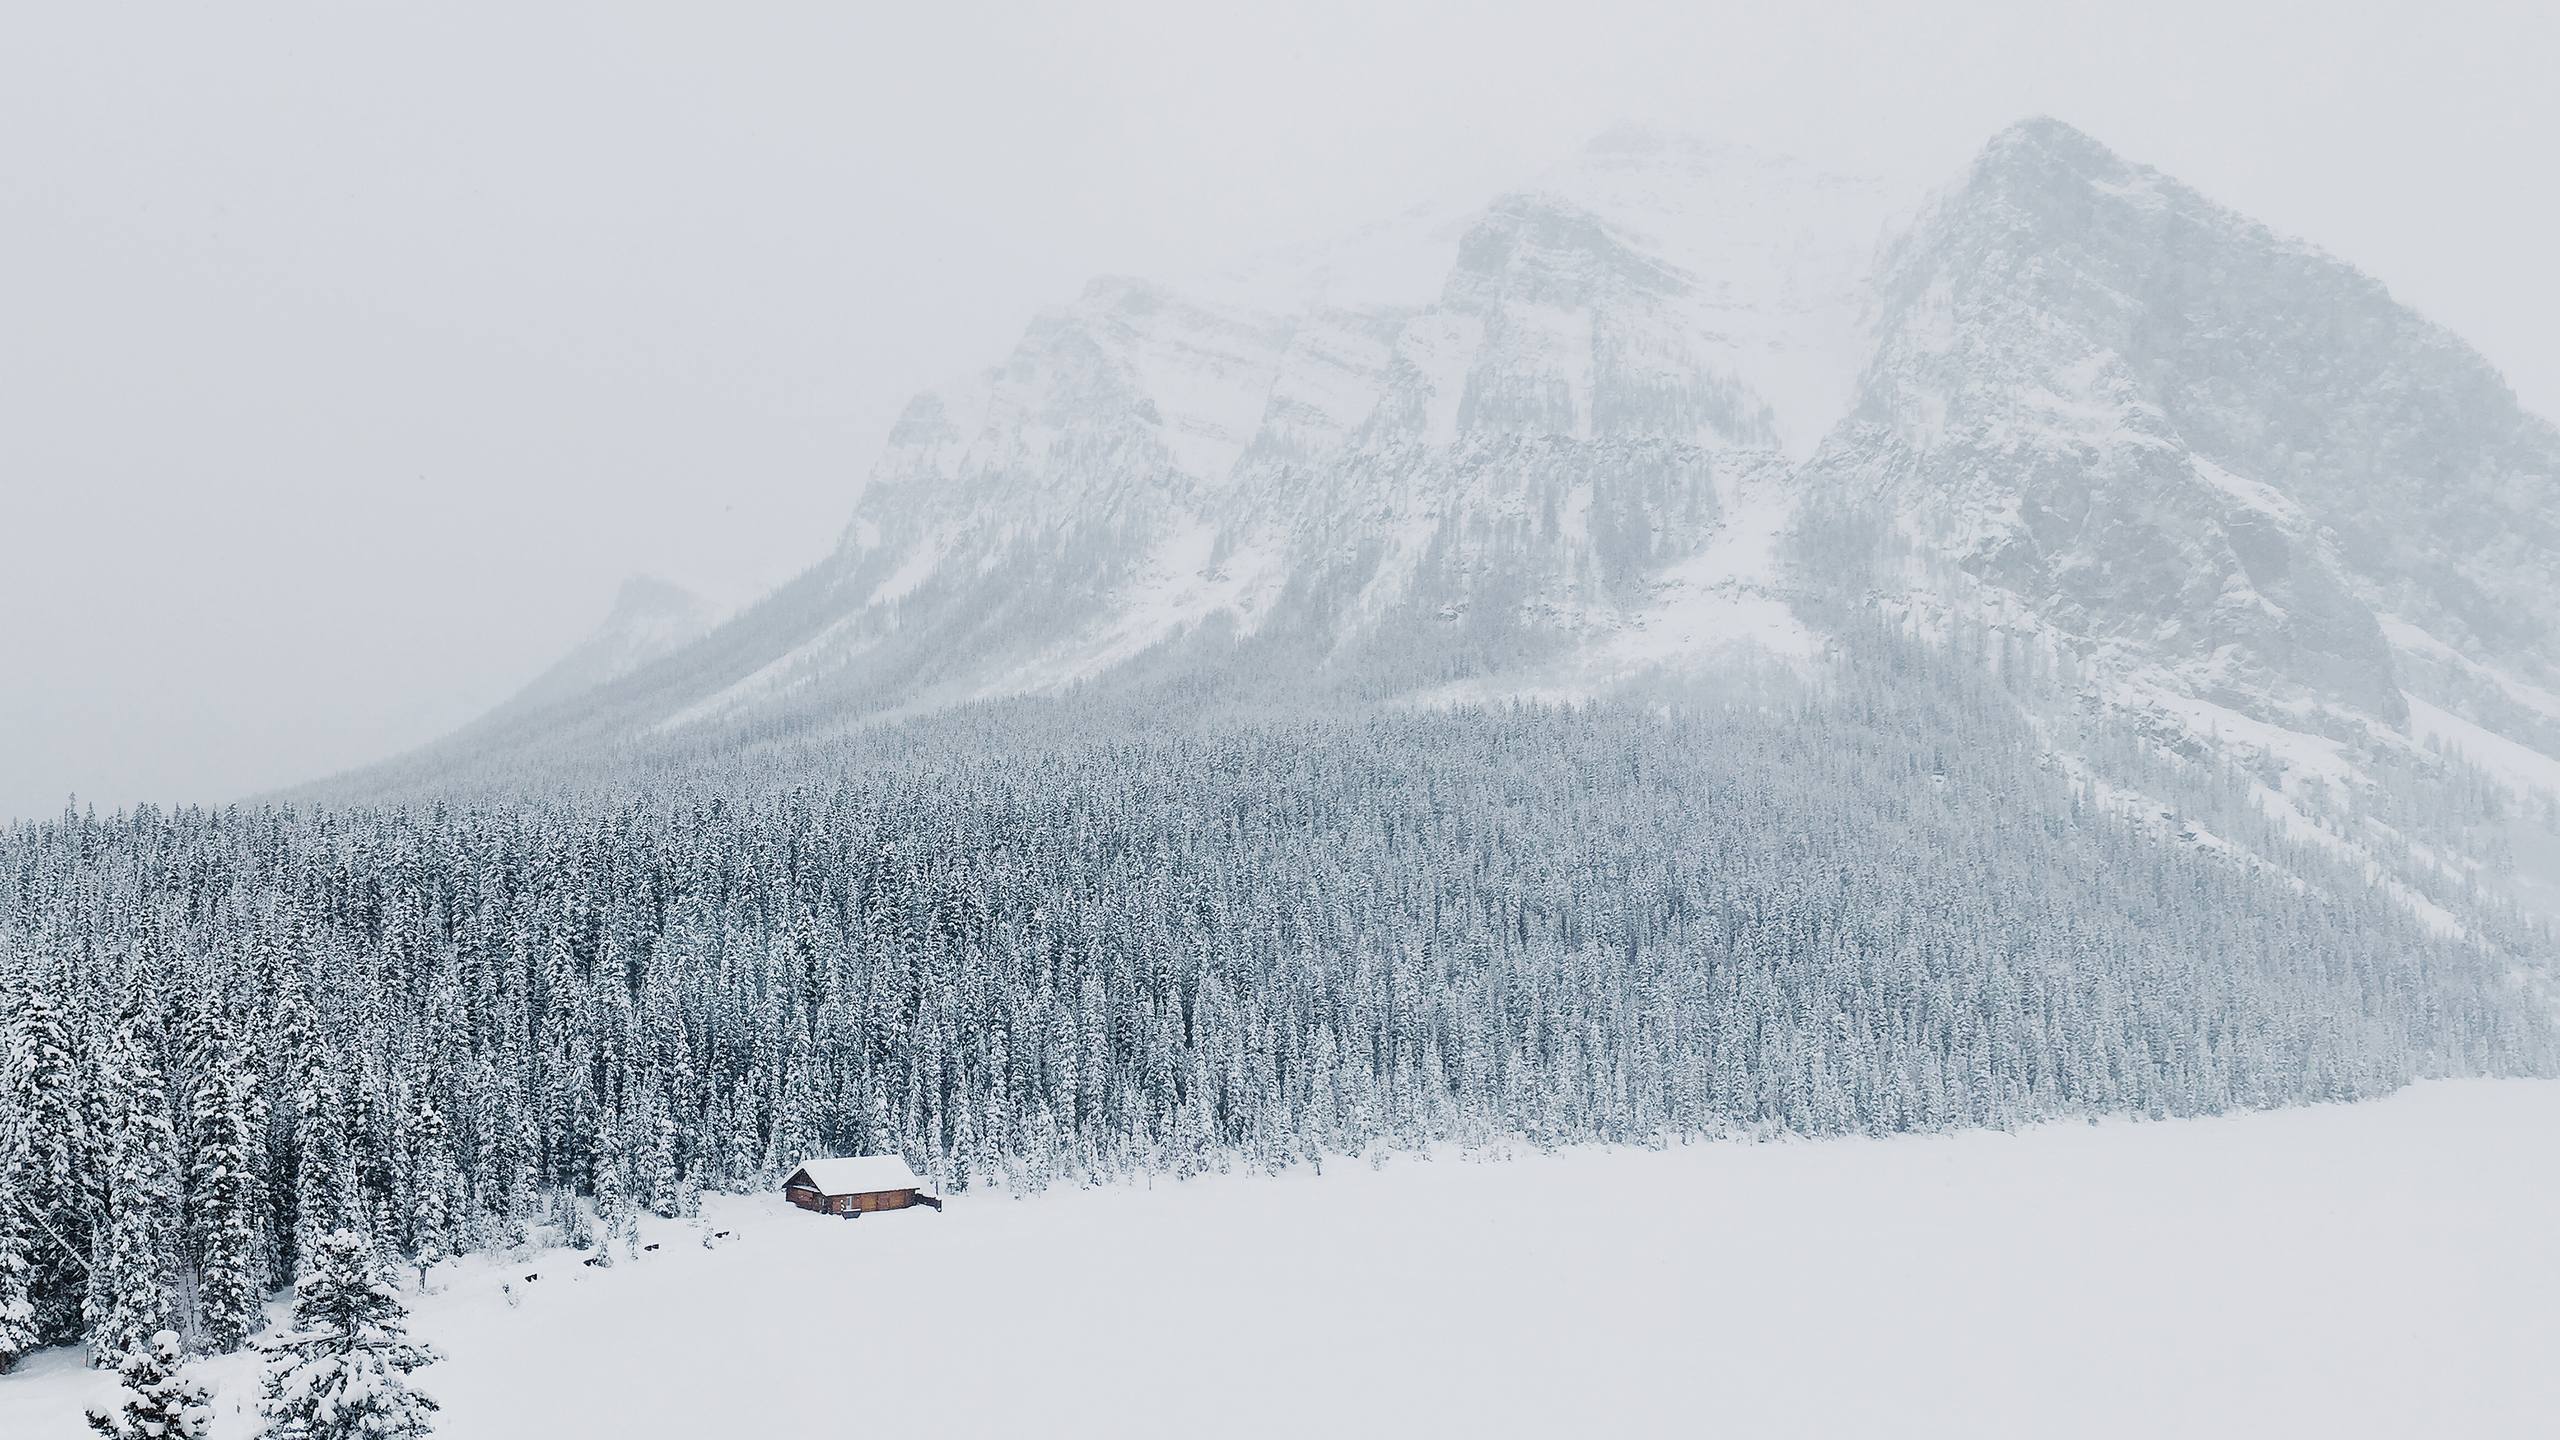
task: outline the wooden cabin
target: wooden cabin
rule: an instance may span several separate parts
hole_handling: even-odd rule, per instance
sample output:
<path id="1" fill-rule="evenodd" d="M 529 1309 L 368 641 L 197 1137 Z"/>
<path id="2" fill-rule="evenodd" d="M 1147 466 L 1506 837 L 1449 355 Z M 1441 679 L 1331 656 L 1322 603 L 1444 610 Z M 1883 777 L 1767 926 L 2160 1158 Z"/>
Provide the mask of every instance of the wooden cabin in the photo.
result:
<path id="1" fill-rule="evenodd" d="M 939 1210 L 942 1201 L 923 1192 L 924 1182 L 899 1155 L 842 1157 L 808 1160 L 784 1182 L 785 1197 L 798 1207 L 817 1212 L 853 1217 L 874 1211 L 903 1209 L 918 1204 Z"/>

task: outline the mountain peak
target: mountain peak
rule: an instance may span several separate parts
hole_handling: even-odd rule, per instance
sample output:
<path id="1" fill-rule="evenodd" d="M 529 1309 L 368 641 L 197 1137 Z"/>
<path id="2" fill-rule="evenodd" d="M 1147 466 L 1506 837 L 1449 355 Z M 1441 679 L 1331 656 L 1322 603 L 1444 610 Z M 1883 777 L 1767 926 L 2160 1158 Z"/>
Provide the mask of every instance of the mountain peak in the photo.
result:
<path id="1" fill-rule="evenodd" d="M 2047 181 L 2066 177 L 2087 183 L 2118 182 L 2135 175 L 2156 173 L 2130 162 L 2085 132 L 2059 119 L 2040 115 L 2018 120 L 1995 134 L 1981 149 L 1970 173 L 1974 178 L 2031 176 Z"/>
<path id="2" fill-rule="evenodd" d="M 2052 115 L 2036 114 L 2023 117 L 1994 133 L 1985 148 L 1996 148 L 2008 145 L 2027 144 L 2048 147 L 2075 147 L 2104 151 L 2105 147 L 2078 128 Z"/>

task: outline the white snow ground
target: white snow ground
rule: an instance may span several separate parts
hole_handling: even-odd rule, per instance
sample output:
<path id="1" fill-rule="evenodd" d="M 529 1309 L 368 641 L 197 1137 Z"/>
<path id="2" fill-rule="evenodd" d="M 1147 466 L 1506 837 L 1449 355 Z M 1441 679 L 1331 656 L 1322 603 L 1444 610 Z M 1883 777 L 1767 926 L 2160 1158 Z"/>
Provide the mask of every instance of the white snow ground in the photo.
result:
<path id="1" fill-rule="evenodd" d="M 440 1434 L 478 1440 L 611 1434 L 628 1440 L 861 1431 L 949 1436 L 1342 1435 L 2552 1435 L 2560 1431 L 2560 1082 L 2431 1083 L 2381 1102 L 2204 1121 L 2051 1126 L 2027 1132 L 1526 1155 L 1502 1165 L 1443 1158 L 1015 1199 L 956 1196 L 948 1209 L 835 1221 L 762 1199 L 716 1201 L 709 1217 L 740 1237 L 709 1251 L 673 1222 L 653 1229 L 664 1250 L 605 1272 L 562 1254 L 453 1267 L 417 1306 L 416 1330 L 448 1356 L 418 1378 L 444 1405 Z M 0 1437 L 41 1440 L 85 1434 L 77 1413 L 112 1383 L 57 1351 L 0 1380 Z M 253 1433 L 252 1365 L 236 1356 L 198 1367 L 218 1383 L 223 1440 Z M 511 1309 L 498 1284 L 541 1271 Z"/>

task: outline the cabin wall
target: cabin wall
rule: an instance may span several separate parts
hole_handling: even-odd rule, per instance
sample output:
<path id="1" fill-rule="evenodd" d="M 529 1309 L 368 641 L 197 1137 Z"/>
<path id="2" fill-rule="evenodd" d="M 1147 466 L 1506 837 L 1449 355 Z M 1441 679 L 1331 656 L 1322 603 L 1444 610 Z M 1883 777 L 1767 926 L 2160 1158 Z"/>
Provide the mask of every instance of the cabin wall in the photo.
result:
<path id="1" fill-rule="evenodd" d="M 797 1207 L 819 1213 L 853 1215 L 875 1211 L 904 1209 L 915 1205 L 920 1191 L 912 1188 L 833 1195 L 823 1194 L 802 1172 L 795 1172 L 785 1184 L 786 1199 Z"/>
<path id="2" fill-rule="evenodd" d="M 795 1206 L 816 1212 L 843 1215 L 909 1208 L 916 1203 L 917 1190 L 907 1189 L 827 1197 L 813 1190 L 793 1186 L 785 1195 Z"/>

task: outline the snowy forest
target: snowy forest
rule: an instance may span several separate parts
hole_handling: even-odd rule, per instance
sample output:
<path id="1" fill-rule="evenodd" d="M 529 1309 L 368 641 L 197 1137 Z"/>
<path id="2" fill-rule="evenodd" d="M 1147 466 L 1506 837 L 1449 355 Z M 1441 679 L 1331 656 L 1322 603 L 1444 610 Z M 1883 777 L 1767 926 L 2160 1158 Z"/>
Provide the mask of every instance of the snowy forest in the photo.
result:
<path id="1" fill-rule="evenodd" d="M 0 1354 L 83 1340 L 108 1364 L 171 1328 L 199 1349 L 238 1347 L 341 1230 L 408 1265 L 543 1234 L 611 1256 L 639 1210 L 681 1216 L 703 1190 L 769 1187 L 808 1154 L 898 1151 L 950 1195 L 1327 1163 L 1437 1144 L 1474 1149 L 1996 1127 L 2084 1112 L 2176 1116 L 2373 1096 L 2427 1075 L 2552 1074 L 2560 1049 L 2512 954 L 2435 934 L 2375 886 L 2274 874 L 2128 825 L 2044 765 L 1998 704 L 1907 675 L 1815 705 L 1468 709 L 1130 729 L 1048 723 L 1038 704 L 970 711 L 824 763 L 795 752 L 762 790 L 656 774 L 624 791 L 515 801 L 80 812 L 0 832 L 0 1177 Z"/>

